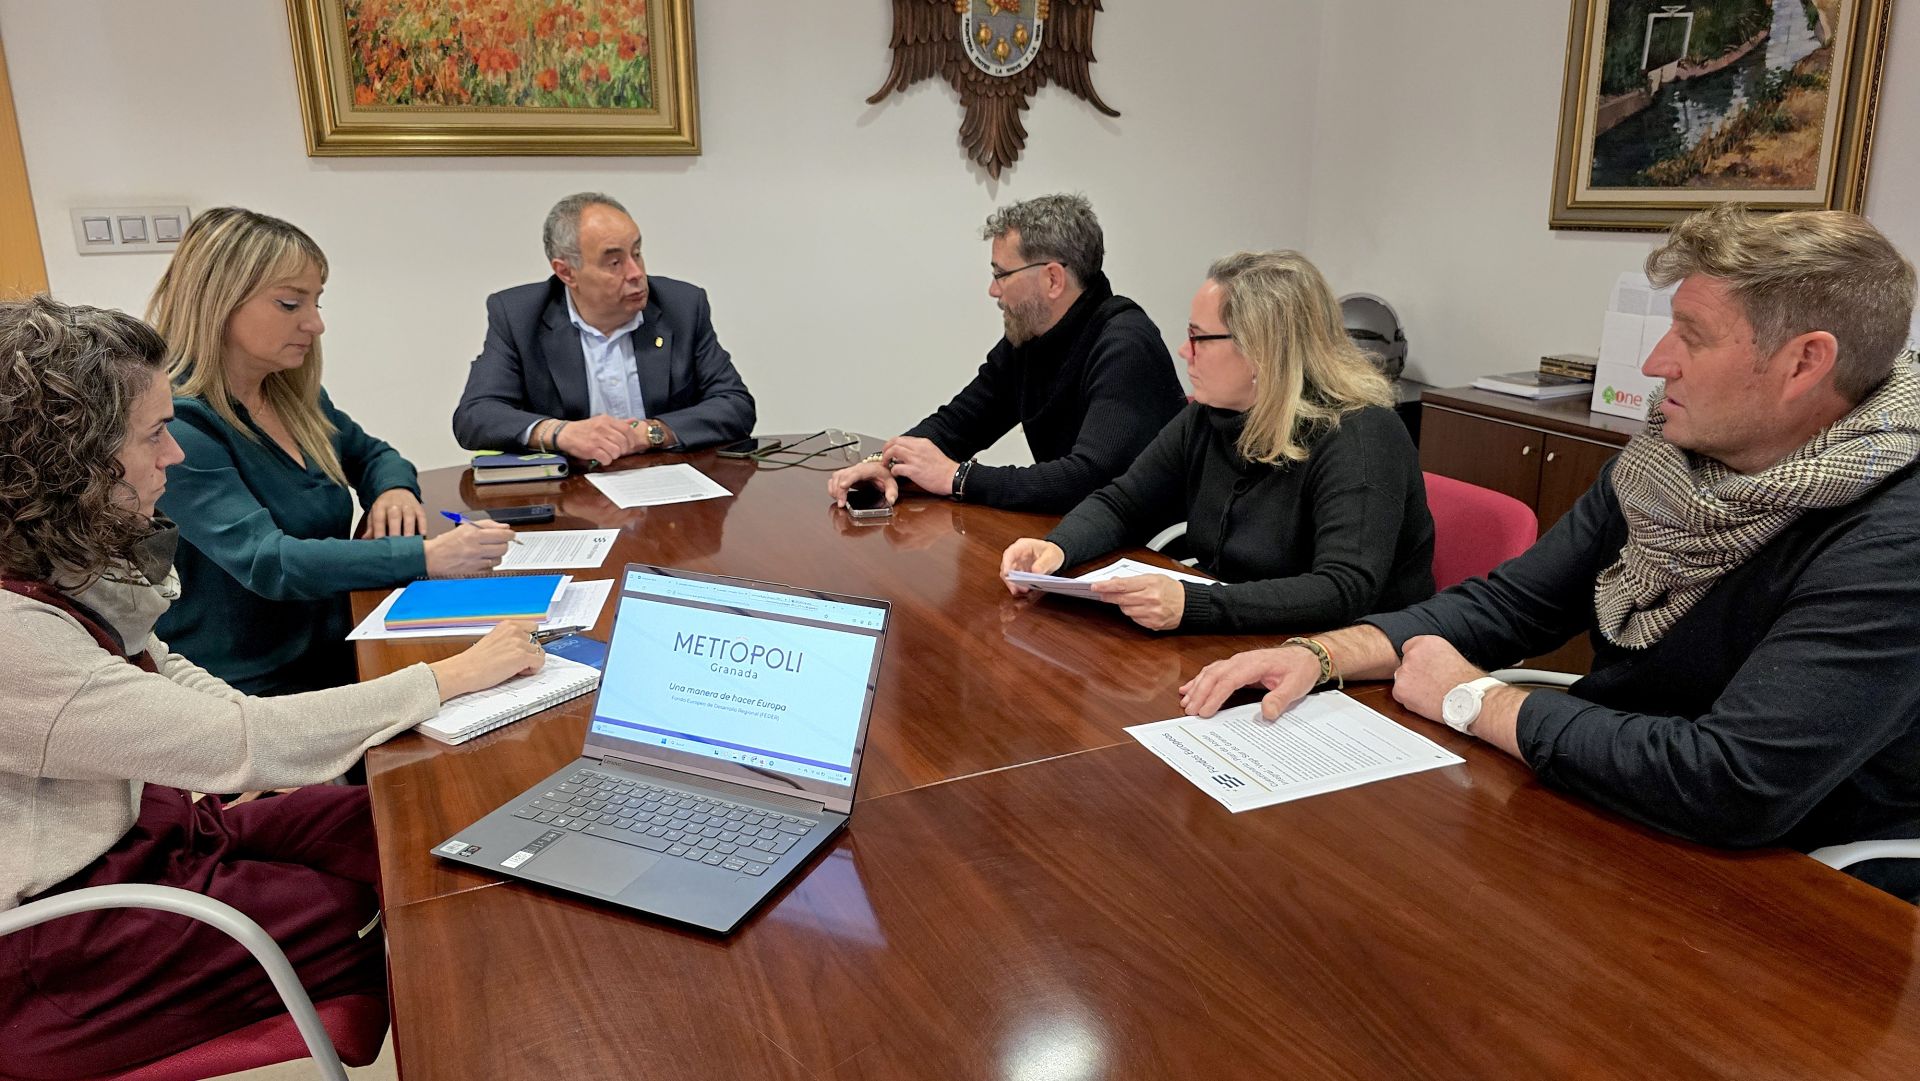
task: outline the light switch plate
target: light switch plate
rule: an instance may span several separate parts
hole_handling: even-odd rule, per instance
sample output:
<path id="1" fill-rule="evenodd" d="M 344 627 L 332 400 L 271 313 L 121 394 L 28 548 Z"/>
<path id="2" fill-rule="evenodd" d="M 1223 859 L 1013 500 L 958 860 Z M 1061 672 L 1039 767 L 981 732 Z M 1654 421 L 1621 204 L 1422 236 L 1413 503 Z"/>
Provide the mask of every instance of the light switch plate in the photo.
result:
<path id="1" fill-rule="evenodd" d="M 82 255 L 165 252 L 173 251 L 192 216 L 187 206 L 136 206 L 132 207 L 88 207 L 71 209 L 70 214 L 76 249 Z"/>

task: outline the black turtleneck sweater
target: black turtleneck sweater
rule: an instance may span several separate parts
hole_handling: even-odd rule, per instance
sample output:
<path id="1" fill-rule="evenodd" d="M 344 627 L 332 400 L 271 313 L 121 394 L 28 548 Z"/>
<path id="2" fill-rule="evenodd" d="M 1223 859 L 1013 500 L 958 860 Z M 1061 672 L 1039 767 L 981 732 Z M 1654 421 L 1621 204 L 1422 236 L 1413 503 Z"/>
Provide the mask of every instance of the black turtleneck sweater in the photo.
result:
<path id="1" fill-rule="evenodd" d="M 970 459 L 1020 424 L 1036 464 L 1027 467 L 974 465 L 967 474 L 964 501 L 1017 510 L 1064 512 L 1124 471 L 1181 406 L 1184 396 L 1160 333 L 1142 309 L 1129 299 L 1114 295 L 1104 274 L 1096 274 L 1076 301 L 1051 329 L 1016 347 L 1003 338 L 988 355 L 973 381 L 948 403 L 904 434 L 927 438 L 956 462 Z"/>
<path id="2" fill-rule="evenodd" d="M 1178 630 L 1210 633 L 1311 632 L 1348 625 L 1365 614 L 1394 610 L 1433 596 L 1433 528 L 1415 448 L 1401 420 L 1389 409 L 1372 405 L 1345 415 L 1337 428 L 1307 437 L 1308 459 L 1272 465 L 1248 462 L 1235 447 L 1246 417 L 1195 403 L 1168 425 L 1121 477 L 1077 506 L 1047 538 L 1065 551 L 1068 567 L 1135 543 L 1184 518 L 1188 524 L 1187 541 L 1201 569 L 1222 581 L 1208 586 L 1187 584 L 1185 609 Z"/>

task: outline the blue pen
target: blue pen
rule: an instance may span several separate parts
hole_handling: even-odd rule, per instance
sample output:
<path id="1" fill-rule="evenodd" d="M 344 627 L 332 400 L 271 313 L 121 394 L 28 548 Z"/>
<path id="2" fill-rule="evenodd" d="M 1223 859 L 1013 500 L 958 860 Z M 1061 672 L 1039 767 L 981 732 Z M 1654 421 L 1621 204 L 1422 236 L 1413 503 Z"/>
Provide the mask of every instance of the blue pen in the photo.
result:
<path id="1" fill-rule="evenodd" d="M 440 512 L 444 517 L 458 525 L 467 524 L 467 520 L 460 514 L 455 512 L 444 510 Z M 522 543 L 516 535 L 510 543 L 517 544 Z"/>

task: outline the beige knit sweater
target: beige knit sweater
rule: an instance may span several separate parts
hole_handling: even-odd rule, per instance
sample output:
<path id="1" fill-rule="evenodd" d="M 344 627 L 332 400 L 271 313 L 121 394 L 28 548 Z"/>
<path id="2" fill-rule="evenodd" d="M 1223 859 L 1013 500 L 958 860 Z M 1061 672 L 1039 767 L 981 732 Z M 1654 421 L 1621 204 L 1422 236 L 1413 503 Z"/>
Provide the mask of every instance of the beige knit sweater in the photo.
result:
<path id="1" fill-rule="evenodd" d="M 367 749 L 437 713 L 438 681 L 424 663 L 359 685 L 273 698 L 247 697 L 167 648 L 151 631 L 168 603 L 157 588 L 101 581 L 75 597 L 108 621 L 132 650 L 149 649 L 159 671 L 150 674 L 102 649 L 81 625 L 62 611 L 0 590 L 0 835 L 8 839 L 0 864 L 0 910 L 10 908 L 78 871 L 111 848 L 135 823 L 142 782 L 216 793 L 321 783 L 344 772 Z"/>

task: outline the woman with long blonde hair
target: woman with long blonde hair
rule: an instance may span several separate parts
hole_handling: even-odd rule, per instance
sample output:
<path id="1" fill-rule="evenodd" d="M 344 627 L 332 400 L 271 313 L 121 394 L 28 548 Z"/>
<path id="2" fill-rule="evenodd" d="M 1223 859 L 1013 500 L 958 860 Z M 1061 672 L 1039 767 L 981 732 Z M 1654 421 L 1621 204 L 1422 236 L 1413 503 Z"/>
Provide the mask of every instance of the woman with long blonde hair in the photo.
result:
<path id="1" fill-rule="evenodd" d="M 1163 430 L 1121 478 L 1081 502 L 1046 538 L 1017 540 L 1003 554 L 1002 571 L 1052 572 L 1146 540 L 1169 525 L 1187 521 L 1186 545 L 1217 584 L 1184 583 L 1159 573 L 1096 582 L 1093 589 L 1147 629 L 1226 633 L 1320 630 L 1432 595 L 1433 528 L 1414 445 L 1392 408 L 1392 386 L 1346 337 L 1334 297 L 1318 270 L 1296 251 L 1233 254 L 1214 263 L 1192 303 L 1182 355 L 1188 366 L 1194 401 Z"/>
<path id="2" fill-rule="evenodd" d="M 490 570 L 504 554 L 512 533 L 499 526 L 464 526 L 428 541 L 415 468 L 392 447 L 364 431 L 332 403 L 321 383 L 319 300 L 329 271 L 326 257 L 308 235 L 287 221 L 229 206 L 205 212 L 190 225 L 150 300 L 148 319 L 167 341 L 177 416 L 171 427 L 187 458 L 172 470 L 162 511 L 180 527 L 179 567 L 183 592 L 158 629 L 170 644 L 247 693 L 288 693 L 349 683 L 355 675 L 347 642 L 349 590 L 398 585 L 425 576 L 470 574 Z M 366 509 L 365 539 L 351 540 L 355 495 Z"/>

